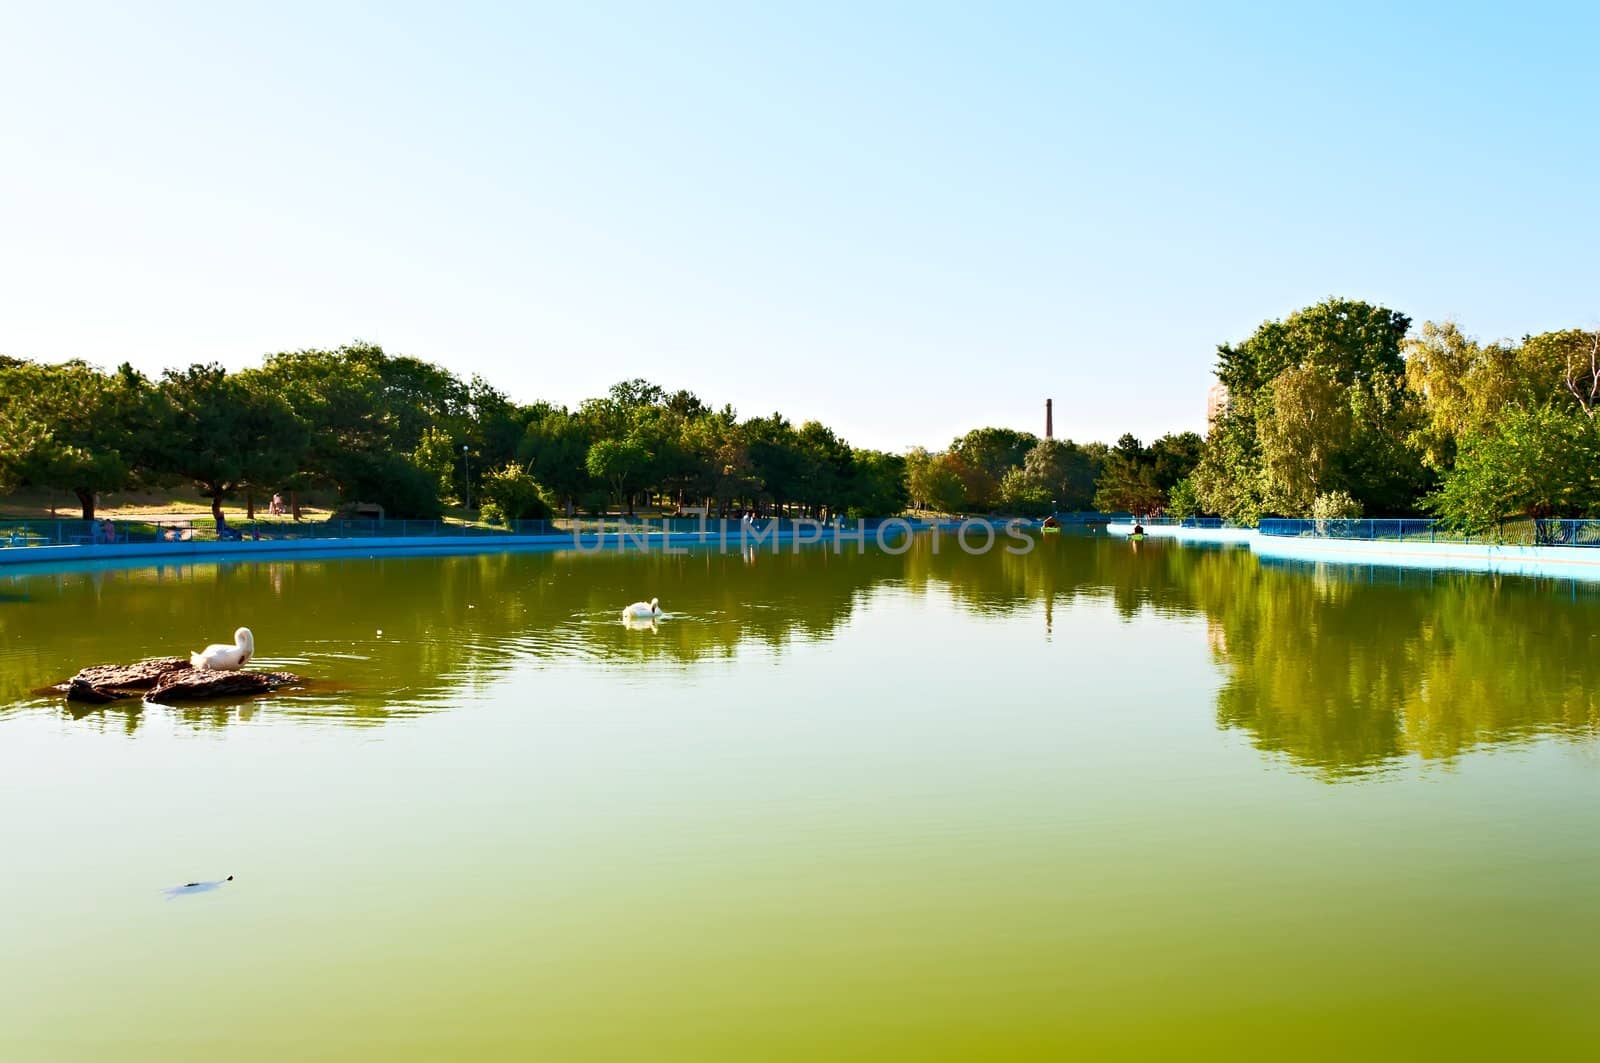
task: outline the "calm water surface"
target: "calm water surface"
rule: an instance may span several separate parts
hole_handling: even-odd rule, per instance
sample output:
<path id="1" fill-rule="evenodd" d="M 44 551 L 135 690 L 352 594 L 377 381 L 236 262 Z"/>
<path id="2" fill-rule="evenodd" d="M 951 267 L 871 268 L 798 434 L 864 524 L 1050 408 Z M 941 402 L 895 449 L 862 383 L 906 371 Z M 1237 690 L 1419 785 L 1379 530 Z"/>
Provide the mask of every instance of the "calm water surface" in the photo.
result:
<path id="1" fill-rule="evenodd" d="M 0 1060 L 524 1059 L 599 1060 L 1450 1058 L 1591 1054 L 1600 1030 L 1600 592 L 1569 584 L 1371 569 L 1270 567 L 1247 552 L 1061 536 L 1027 556 L 967 556 L 921 539 L 907 555 L 517 555 L 329 560 L 0 575 Z M 311 691 L 250 704 L 79 710 L 29 692 L 91 663 L 178 653 L 227 637 L 239 623 L 254 628 L 262 664 L 314 677 Z M 615 610 L 657 595 L 671 614 L 655 631 L 623 629 Z M 167 887 L 231 875 L 234 883 L 168 900 Z"/>

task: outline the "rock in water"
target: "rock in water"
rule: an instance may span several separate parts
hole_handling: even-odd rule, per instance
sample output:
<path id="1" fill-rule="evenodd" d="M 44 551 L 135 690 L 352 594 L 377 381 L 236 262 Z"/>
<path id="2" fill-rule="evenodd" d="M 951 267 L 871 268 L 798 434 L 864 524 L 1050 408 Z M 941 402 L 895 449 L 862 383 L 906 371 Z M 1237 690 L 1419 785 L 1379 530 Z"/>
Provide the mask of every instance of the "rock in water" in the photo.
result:
<path id="1" fill-rule="evenodd" d="M 173 657 L 147 660 L 128 665 L 107 665 L 91 666 L 83 669 L 59 688 L 72 700 L 101 703 L 135 697 L 157 685 L 163 677 L 191 668 L 188 659 Z"/>
<path id="2" fill-rule="evenodd" d="M 166 673 L 156 685 L 144 693 L 143 700 L 148 703 L 164 703 L 182 700 L 192 700 L 267 693 L 282 687 L 303 682 L 299 676 L 283 672 L 219 671 L 188 669 Z"/>
<path id="3" fill-rule="evenodd" d="M 283 672 L 211 671 L 194 669 L 185 658 L 160 658 L 124 665 L 103 665 L 84 668 L 71 679 L 55 688 L 73 701 L 101 703 L 142 696 L 147 703 L 259 694 L 302 682 L 301 677 Z"/>

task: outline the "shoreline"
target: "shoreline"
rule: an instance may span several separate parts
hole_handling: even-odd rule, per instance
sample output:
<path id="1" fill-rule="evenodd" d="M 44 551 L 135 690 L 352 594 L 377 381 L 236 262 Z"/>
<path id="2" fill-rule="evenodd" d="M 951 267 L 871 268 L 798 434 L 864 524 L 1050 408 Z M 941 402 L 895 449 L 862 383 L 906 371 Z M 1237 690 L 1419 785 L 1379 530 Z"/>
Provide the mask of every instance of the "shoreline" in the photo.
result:
<path id="1" fill-rule="evenodd" d="M 684 553 L 697 548 L 719 548 L 725 552 L 748 550 L 775 552 L 775 548 L 826 545 L 863 548 L 932 529 L 953 530 L 957 521 L 906 521 L 883 534 L 875 527 L 837 530 L 829 527 L 775 529 L 766 533 L 670 532 L 566 532 L 523 535 L 509 533 L 454 536 L 406 536 L 227 541 L 202 541 L 51 545 L 0 549 L 0 571 L 70 571 L 169 563 L 215 563 L 353 557 L 457 555 L 504 552 L 535 552 L 567 549 L 581 554 L 623 550 L 646 553 Z M 998 533 L 1005 522 L 992 522 Z"/>
<path id="2" fill-rule="evenodd" d="M 1198 528 L 1156 524 L 1145 528 L 1146 538 L 1160 538 L 1194 544 L 1224 544 L 1246 546 L 1259 557 L 1276 560 L 1472 572 L 1476 573 L 1600 580 L 1600 548 L 1564 546 L 1531 546 L 1482 543 L 1430 542 L 1263 535 L 1254 528 Z M 1132 524 L 1107 524 L 1106 532 L 1124 538 L 1132 533 Z"/>

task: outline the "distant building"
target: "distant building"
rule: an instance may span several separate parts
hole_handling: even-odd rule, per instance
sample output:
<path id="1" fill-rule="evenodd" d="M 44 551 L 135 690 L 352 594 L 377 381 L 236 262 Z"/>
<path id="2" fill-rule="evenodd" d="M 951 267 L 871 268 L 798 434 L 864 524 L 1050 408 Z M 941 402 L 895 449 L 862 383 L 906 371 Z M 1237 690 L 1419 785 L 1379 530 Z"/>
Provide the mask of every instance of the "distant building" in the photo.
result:
<path id="1" fill-rule="evenodd" d="M 1229 393 L 1225 384 L 1217 381 L 1209 390 L 1207 394 L 1207 423 L 1208 431 L 1215 426 L 1216 421 L 1227 412 L 1229 401 Z"/>

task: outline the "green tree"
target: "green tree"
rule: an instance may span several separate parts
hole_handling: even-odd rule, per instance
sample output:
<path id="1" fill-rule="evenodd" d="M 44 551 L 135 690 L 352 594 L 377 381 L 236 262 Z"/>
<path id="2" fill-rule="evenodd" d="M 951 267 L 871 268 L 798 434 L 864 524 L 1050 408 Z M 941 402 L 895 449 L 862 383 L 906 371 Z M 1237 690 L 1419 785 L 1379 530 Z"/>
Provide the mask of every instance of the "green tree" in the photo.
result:
<path id="1" fill-rule="evenodd" d="M 1052 497 L 1048 488 L 1026 472 L 1023 467 L 1009 469 L 1002 478 L 999 489 L 999 502 L 1006 512 L 1032 517 L 1042 516 L 1052 510 Z"/>
<path id="2" fill-rule="evenodd" d="M 1148 514 L 1160 509 L 1166 503 L 1166 492 L 1157 481 L 1155 462 L 1149 451 L 1132 434 L 1124 434 L 1107 455 L 1094 499 L 1096 508 L 1107 512 L 1127 510 L 1137 514 Z"/>
<path id="3" fill-rule="evenodd" d="M 614 499 L 619 508 L 626 504 L 629 516 L 634 512 L 632 491 L 637 486 L 640 476 L 648 467 L 652 456 L 643 445 L 632 439 L 602 439 L 589 448 L 586 458 L 586 467 L 591 476 L 610 485 Z"/>
<path id="4" fill-rule="evenodd" d="M 1524 356 L 1523 362 L 1533 373 L 1548 372 L 1559 367 L 1561 386 L 1587 417 L 1593 419 L 1600 410 L 1600 331 L 1566 330 L 1524 338 L 1522 345 Z"/>
<path id="5" fill-rule="evenodd" d="M 1100 476 L 1102 458 L 1089 448 L 1079 446 L 1069 440 L 1044 439 L 1038 442 L 1024 457 L 1022 468 L 1028 479 L 1047 493 L 1052 505 L 1063 511 L 1088 510 L 1093 504 L 1096 482 Z"/>
<path id="6" fill-rule="evenodd" d="M 1008 471 L 1023 464 L 1026 456 L 1038 443 L 1037 437 L 1030 433 L 999 427 L 985 427 L 972 430 L 953 442 L 949 451 L 960 459 L 967 506 L 980 509 L 991 508 L 999 499 L 1000 483 Z"/>
<path id="7" fill-rule="evenodd" d="M 127 364 L 108 375 L 78 360 L 54 366 L 16 360 L 0 367 L 0 423 L 6 426 L 0 463 L 6 467 L 0 478 L 69 491 L 79 500 L 83 519 L 94 519 L 97 494 L 126 488 L 149 462 L 156 417 L 153 388 Z"/>
<path id="8" fill-rule="evenodd" d="M 1202 510 L 1197 491 L 1192 478 L 1187 477 L 1180 480 L 1169 490 L 1167 508 L 1170 513 L 1181 520 L 1200 514 Z"/>
<path id="9" fill-rule="evenodd" d="M 190 479 L 211 502 L 213 518 L 222 523 L 222 501 L 242 488 L 270 489 L 273 483 L 295 471 L 307 454 L 307 429 L 278 394 L 260 377 L 247 374 L 230 375 L 218 365 L 196 365 L 184 370 L 168 370 L 159 389 L 168 413 L 161 431 L 159 467 L 168 474 Z"/>
<path id="10" fill-rule="evenodd" d="M 1208 438 L 1193 477 L 1194 490 L 1201 510 L 1219 514 L 1239 524 L 1254 526 L 1263 514 L 1263 501 L 1266 491 L 1258 446 L 1254 434 L 1244 435 L 1238 424 L 1215 426 Z"/>
<path id="11" fill-rule="evenodd" d="M 460 453 L 454 441 L 443 429 L 432 427 L 426 429 L 411 457 L 411 462 L 432 480 L 436 491 L 441 497 L 453 494 Z"/>
<path id="12" fill-rule="evenodd" d="M 479 468 L 487 470 L 501 467 L 515 459 L 526 429 L 526 415 L 507 396 L 480 377 L 474 376 L 466 387 L 466 403 L 467 439 Z M 424 433 L 437 430 L 437 423 L 423 429 Z"/>
<path id="13" fill-rule="evenodd" d="M 725 517 L 737 499 L 754 497 L 762 488 L 762 482 L 756 475 L 744 432 L 740 426 L 725 426 L 723 430 L 716 433 L 711 459 L 710 489 L 716 502 L 719 516 Z"/>
<path id="14" fill-rule="evenodd" d="M 1420 449 L 1412 444 L 1417 426 L 1415 396 L 1405 388 L 1403 348 L 1410 319 L 1403 314 L 1363 302 L 1331 299 L 1277 321 L 1264 322 L 1244 343 L 1220 346 L 1217 376 L 1229 391 L 1228 408 L 1213 427 L 1194 475 L 1197 494 L 1203 506 L 1240 522 L 1253 523 L 1265 512 L 1306 511 L 1318 491 L 1304 477 L 1320 477 L 1322 488 L 1346 490 L 1369 507 L 1409 508 L 1426 482 Z M 1287 450 L 1295 439 L 1317 441 L 1318 453 L 1299 461 Z M 1291 374 L 1280 388 L 1275 384 L 1284 373 Z"/>
<path id="15" fill-rule="evenodd" d="M 908 502 L 906 459 L 898 455 L 872 450 L 855 450 L 852 455 L 851 470 L 838 504 L 851 519 L 896 516 L 907 508 Z"/>
<path id="16" fill-rule="evenodd" d="M 745 422 L 743 427 L 755 479 L 760 482 L 762 495 L 771 500 L 776 511 L 781 515 L 786 502 L 796 499 L 803 490 L 804 461 L 796 432 L 790 423 L 780 414 L 775 413 L 769 417 L 753 418 Z"/>
<path id="17" fill-rule="evenodd" d="M 1553 404 L 1529 408 L 1512 406 L 1490 427 L 1462 437 L 1454 468 L 1446 475 L 1439 490 L 1428 499 L 1429 506 L 1449 524 L 1476 534 L 1498 525 L 1508 517 L 1585 516 L 1600 508 L 1600 429 L 1579 409 Z"/>
<path id="18" fill-rule="evenodd" d="M 1154 482 L 1165 492 L 1169 492 L 1179 482 L 1189 477 L 1198 463 L 1203 447 L 1203 441 L 1199 435 L 1190 431 L 1178 433 L 1170 433 L 1156 439 L 1147 449 L 1147 459 L 1152 467 Z"/>
<path id="19" fill-rule="evenodd" d="M 907 458 L 907 486 L 910 499 L 924 508 L 945 513 L 955 513 L 964 510 L 967 500 L 962 461 L 952 453 L 931 454 L 920 448 L 915 448 Z"/>
<path id="20" fill-rule="evenodd" d="M 838 505 L 850 486 L 854 470 L 854 457 L 851 448 L 830 429 L 816 421 L 807 421 L 795 434 L 798 467 L 794 499 L 803 505 L 808 515 L 820 518 L 830 505 Z"/>
<path id="21" fill-rule="evenodd" d="M 354 344 L 332 350 L 313 349 L 269 355 L 258 375 L 262 387 L 286 403 L 310 431 L 309 446 L 290 483 L 301 486 L 319 483 L 334 487 L 345 501 L 377 502 L 394 512 L 437 510 L 438 486 L 428 489 L 440 472 L 436 462 L 421 475 L 401 467 L 401 461 L 410 464 L 430 429 L 474 447 L 474 467 L 483 468 L 484 437 L 474 410 L 491 421 L 506 414 L 503 397 L 478 380 L 470 388 L 446 370 L 415 358 L 389 355 L 375 344 Z M 507 428 L 495 420 L 496 449 L 504 451 Z M 452 470 L 460 457 L 458 443 L 453 454 Z"/>
<path id="22" fill-rule="evenodd" d="M 1337 464 L 1350 441 L 1351 421 L 1346 394 L 1327 367 L 1308 364 L 1285 368 L 1267 385 L 1268 399 L 1257 407 L 1257 425 L 1266 491 L 1265 503 L 1271 511 L 1308 517 L 1313 499 L 1322 491 L 1342 485 Z"/>
<path id="23" fill-rule="evenodd" d="M 528 409 L 528 419 L 523 438 L 517 449 L 517 458 L 539 482 L 547 486 L 561 503 L 572 506 L 593 486 L 586 461 L 591 439 L 590 426 L 581 418 L 573 415 L 564 408 L 540 403 Z"/>

